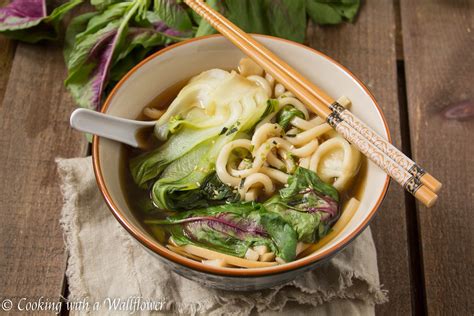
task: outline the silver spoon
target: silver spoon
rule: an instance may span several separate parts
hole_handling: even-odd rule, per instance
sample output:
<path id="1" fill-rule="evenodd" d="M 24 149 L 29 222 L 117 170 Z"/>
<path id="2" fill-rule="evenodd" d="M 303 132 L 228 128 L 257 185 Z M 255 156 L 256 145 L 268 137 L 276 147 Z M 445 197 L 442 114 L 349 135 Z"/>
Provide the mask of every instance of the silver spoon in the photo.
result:
<path id="1" fill-rule="evenodd" d="M 75 110 L 70 117 L 70 126 L 79 131 L 93 134 L 113 140 L 138 148 L 142 148 L 146 146 L 143 142 L 139 142 L 136 136 L 141 129 L 153 127 L 156 123 L 156 121 L 141 121 L 126 119 L 105 114 L 87 109 L 80 108 Z"/>

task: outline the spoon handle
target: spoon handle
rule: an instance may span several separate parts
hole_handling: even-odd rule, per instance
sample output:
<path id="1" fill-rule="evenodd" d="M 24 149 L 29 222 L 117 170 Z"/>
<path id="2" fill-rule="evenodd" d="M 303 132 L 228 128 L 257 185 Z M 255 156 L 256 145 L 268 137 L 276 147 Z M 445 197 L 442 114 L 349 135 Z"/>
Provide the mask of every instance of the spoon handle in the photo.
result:
<path id="1" fill-rule="evenodd" d="M 70 117 L 70 124 L 73 128 L 82 132 L 90 133 L 98 136 L 103 137 L 123 143 L 124 143 L 133 147 L 139 147 L 139 144 L 136 138 L 136 134 L 141 128 L 148 127 L 152 127 L 156 122 L 146 122 L 131 120 L 100 113 L 92 110 L 80 108 L 75 110 Z"/>

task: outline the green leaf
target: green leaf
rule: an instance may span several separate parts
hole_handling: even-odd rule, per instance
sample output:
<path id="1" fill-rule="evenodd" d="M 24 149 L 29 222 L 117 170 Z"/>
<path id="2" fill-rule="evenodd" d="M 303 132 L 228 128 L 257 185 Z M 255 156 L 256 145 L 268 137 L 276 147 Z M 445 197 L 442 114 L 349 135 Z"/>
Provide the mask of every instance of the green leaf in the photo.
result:
<path id="1" fill-rule="evenodd" d="M 213 173 L 206 176 L 203 174 L 204 179 L 200 186 L 188 186 L 178 187 L 176 183 L 172 183 L 172 193 L 168 189 L 170 186 L 166 184 L 155 184 L 157 187 L 157 191 L 165 195 L 159 201 L 165 201 L 166 205 L 160 207 L 172 210 L 187 210 L 203 208 L 221 204 L 237 202 L 240 200 L 240 194 L 233 188 L 221 182 L 214 171 Z M 185 181 L 189 181 L 188 177 Z M 155 190 L 152 191 L 155 195 Z"/>
<path id="2" fill-rule="evenodd" d="M 180 169 L 180 172 L 176 172 L 170 176 L 169 172 L 163 174 L 162 178 L 155 182 L 152 189 L 152 197 L 156 205 L 162 209 L 179 210 L 184 204 L 175 202 L 183 198 L 183 195 L 193 194 L 195 197 L 193 204 L 199 204 L 201 208 L 207 206 L 207 200 L 198 201 L 199 195 L 189 191 L 198 191 L 204 182 L 207 176 L 215 170 L 215 162 L 220 151 L 224 145 L 234 138 L 231 136 L 218 136 L 220 137 L 210 139 L 205 143 L 204 148 L 200 146 L 190 152 L 184 159 L 180 159 L 174 162 L 170 167 L 178 166 L 180 167 L 184 165 L 185 167 Z M 188 210 L 188 207 L 183 208 Z"/>
<path id="3" fill-rule="evenodd" d="M 267 108 L 267 99 L 263 90 L 238 74 L 216 69 L 205 72 L 191 79 L 189 83 L 184 87 L 163 115 L 157 122 L 155 128 L 155 135 L 162 140 L 166 140 L 164 144 L 151 152 L 137 157 L 131 160 L 130 167 L 135 182 L 143 187 L 150 181 L 156 182 L 152 190 L 155 203 L 165 208 L 174 206 L 172 200 L 176 200 L 183 192 L 197 189 L 204 180 L 206 176 L 215 170 L 215 164 L 218 154 L 224 145 L 251 130 Z M 166 167 L 165 172 L 157 182 L 157 179 Z M 201 146 L 207 147 L 201 152 Z M 170 128 L 172 133 L 169 137 Z M 172 172 L 168 170 L 179 170 Z M 208 111 L 208 107 L 213 110 Z"/>
<path id="4" fill-rule="evenodd" d="M 250 33 L 271 34 L 268 22 L 267 8 L 268 0 L 261 1 L 247 0 L 224 0 L 224 10 L 223 12 L 226 17 L 237 25 L 246 32 Z"/>
<path id="5" fill-rule="evenodd" d="M 264 203 L 266 209 L 272 212 L 278 213 L 284 220 L 288 222 L 293 229 L 297 234 L 298 240 L 307 243 L 313 243 L 320 239 L 318 232 L 321 221 L 321 216 L 318 212 L 314 213 L 310 213 L 293 208 L 287 204 L 285 199 L 282 199 L 280 195 L 275 195 Z"/>
<path id="6" fill-rule="evenodd" d="M 215 162 L 222 146 L 234 138 L 221 136 L 215 140 L 214 138 L 193 150 L 184 157 L 173 162 L 163 173 L 162 177 L 153 185 L 152 192 L 152 197 L 156 205 L 161 209 L 176 210 L 183 210 L 206 207 L 213 204 L 226 203 L 224 199 L 213 198 L 212 192 L 206 191 L 213 188 L 209 184 L 209 176 L 215 171 Z M 233 194 L 231 201 L 239 200 L 240 196 Z M 226 191 L 232 192 L 232 188 L 227 186 Z M 172 173 L 167 169 L 173 169 Z"/>
<path id="7" fill-rule="evenodd" d="M 111 22 L 96 33 L 86 36 L 79 35 L 77 40 L 73 48 L 68 50 L 68 76 L 65 83 L 71 93 L 79 106 L 89 108 L 98 109 L 101 103 L 102 93 L 106 84 L 108 73 L 112 64 L 113 54 L 119 41 L 123 35 L 118 33 L 121 23 L 119 19 Z"/>
<path id="8" fill-rule="evenodd" d="M 315 23 L 322 24 L 339 24 L 345 19 L 352 22 L 359 9 L 360 5 L 360 1 L 358 0 L 307 0 L 306 3 L 307 12 L 310 17 Z"/>
<path id="9" fill-rule="evenodd" d="M 267 213 L 262 216 L 262 225 L 263 225 L 275 244 L 276 251 L 276 255 L 281 258 L 287 262 L 293 261 L 296 256 L 297 234 L 293 228 L 292 229 L 291 223 L 289 223 L 282 217 L 275 214 Z"/>
<path id="10" fill-rule="evenodd" d="M 134 180 L 138 185 L 143 187 L 149 181 L 158 177 L 161 173 L 169 164 L 178 159 L 207 141 L 217 135 L 221 128 L 217 127 L 212 129 L 197 130 L 191 129 L 185 129 L 176 135 L 172 135 L 166 143 L 151 152 L 138 156 L 130 161 L 130 167 Z"/>
<path id="11" fill-rule="evenodd" d="M 83 0 L 71 0 L 54 9 L 51 13 L 45 20 L 46 23 L 50 23 L 54 26 L 57 31 L 59 26 L 60 21 L 64 16 L 67 13 L 75 7 L 83 2 Z"/>
<path id="12" fill-rule="evenodd" d="M 265 208 L 282 216 L 298 234 L 298 240 L 308 243 L 312 243 L 317 241 L 326 235 L 332 223 L 336 221 L 339 216 L 339 196 L 336 189 L 330 185 L 323 183 L 315 173 L 305 168 L 298 168 L 294 175 L 290 176 L 288 180 L 288 187 L 284 188 L 279 191 L 279 195 L 275 195 L 264 203 Z"/>
<path id="13" fill-rule="evenodd" d="M 269 213 L 259 203 L 233 203 L 224 205 L 211 207 L 204 209 L 182 212 L 177 215 L 169 217 L 165 220 L 145 220 L 147 224 L 159 225 L 170 233 L 174 241 L 179 245 L 192 244 L 243 258 L 248 248 L 259 245 L 266 245 L 278 256 L 288 262 L 294 260 L 296 253 L 296 232 L 276 213 Z"/>
<path id="14" fill-rule="evenodd" d="M 64 55 L 66 63 L 68 63 L 69 58 L 75 43 L 77 35 L 85 31 L 90 20 L 90 19 L 98 14 L 98 12 L 90 12 L 77 16 L 71 20 L 67 28 L 65 36 Z"/>
<path id="15" fill-rule="evenodd" d="M 155 0 L 155 11 L 165 23 L 167 26 L 171 27 L 180 31 L 189 31 L 192 27 L 192 23 L 191 18 L 188 13 L 186 5 L 176 0 Z"/>
<path id="16" fill-rule="evenodd" d="M 215 172 L 211 173 L 200 187 L 200 190 L 205 200 L 210 201 L 217 201 L 220 203 L 231 203 L 236 202 L 240 200 L 240 195 L 235 189 L 228 185 L 223 183 L 219 178 Z"/>
<path id="17" fill-rule="evenodd" d="M 46 11 L 46 0 L 33 0 L 26 4 L 21 0 L 17 0 L 0 9 L 0 33 L 1 33 L 11 38 L 30 43 L 35 43 L 42 40 L 54 40 L 58 39 L 59 28 L 61 20 L 65 14 L 81 3 L 83 0 L 71 0 L 57 7 L 48 15 Z"/>
<path id="18" fill-rule="evenodd" d="M 71 28 L 67 33 L 67 44 L 65 53 L 68 70 L 68 77 L 65 82 L 67 87 L 79 105 L 83 107 L 99 109 L 101 105 L 103 95 L 110 78 L 111 68 L 124 58 L 136 47 L 140 45 L 152 46 L 162 42 L 161 37 L 157 36 L 153 28 L 129 28 L 129 24 L 133 17 L 149 5 L 147 0 L 138 0 L 131 2 L 118 3 L 108 7 L 105 11 L 95 15 L 81 15 L 73 21 Z M 71 48 L 72 37 L 76 37 Z M 87 21 L 87 28 L 83 29 Z"/>
<path id="19" fill-rule="evenodd" d="M 304 113 L 294 107 L 294 106 L 290 105 L 286 105 L 278 112 L 277 117 L 277 123 L 285 130 L 287 130 L 290 125 L 291 120 L 295 117 L 299 117 L 303 119 L 305 118 Z"/>
<path id="20" fill-rule="evenodd" d="M 195 36 L 197 37 L 209 35 L 217 33 L 217 31 L 205 20 L 201 18 L 200 17 L 200 22 Z M 223 9 L 221 5 L 222 1 L 220 0 L 207 0 L 206 3 L 212 8 L 217 11 L 222 13 Z"/>
<path id="21" fill-rule="evenodd" d="M 306 9 L 306 5 L 305 0 L 266 0 L 266 23 L 268 23 L 269 29 L 269 34 L 278 37 L 284 38 L 302 43 L 305 38 L 307 22 Z"/>
<path id="22" fill-rule="evenodd" d="M 214 0 L 210 0 L 206 3 L 221 13 L 243 30 L 248 33 L 266 34 L 284 38 L 303 43 L 306 29 L 306 5 L 304 0 L 262 0 L 258 1 L 252 0 L 226 0 L 220 1 Z M 206 21 L 201 20 L 196 36 L 212 34 L 216 32 Z"/>
<path id="23" fill-rule="evenodd" d="M 123 0 L 90 0 L 90 3 L 96 7 L 96 8 L 100 10 L 104 10 L 106 8 L 110 5 L 121 1 Z"/>
<path id="24" fill-rule="evenodd" d="M 127 35 L 126 42 L 128 43 L 123 50 L 118 53 L 112 66 L 110 74 L 110 80 L 118 81 L 131 69 L 140 62 L 152 51 L 156 48 L 168 42 L 167 37 L 152 28 L 134 27 L 130 27 Z"/>
<path id="25" fill-rule="evenodd" d="M 288 186 L 280 190 L 280 195 L 284 198 L 289 198 L 297 194 L 302 191 L 309 189 L 314 190 L 323 195 L 331 198 L 338 203 L 339 199 L 339 194 L 337 190 L 331 185 L 323 182 L 316 173 L 306 168 L 298 167 L 294 175 L 290 176 L 288 180 Z"/>

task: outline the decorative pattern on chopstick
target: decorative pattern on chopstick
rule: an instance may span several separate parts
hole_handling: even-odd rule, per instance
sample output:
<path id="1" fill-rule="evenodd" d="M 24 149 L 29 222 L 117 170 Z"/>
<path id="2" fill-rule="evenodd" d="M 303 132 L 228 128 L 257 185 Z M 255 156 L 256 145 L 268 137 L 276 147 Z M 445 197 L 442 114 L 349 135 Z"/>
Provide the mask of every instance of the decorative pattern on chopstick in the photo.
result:
<path id="1" fill-rule="evenodd" d="M 351 126 L 382 151 L 392 158 L 395 162 L 405 169 L 418 180 L 436 193 L 440 189 L 441 185 L 437 180 L 433 182 L 423 178 L 423 176 L 427 174 L 425 170 L 401 152 L 394 146 L 388 142 L 355 116 L 342 105 L 340 104 L 339 100 L 332 103 L 329 108 L 340 117 L 339 118 L 347 122 Z"/>
<path id="2" fill-rule="evenodd" d="M 396 181 L 401 185 L 409 192 L 414 196 L 421 185 L 421 182 L 409 173 L 392 159 L 392 158 L 383 152 L 373 144 L 366 139 L 363 135 L 349 125 L 345 120 L 341 118 L 338 112 L 334 111 L 328 116 L 327 121 L 332 127 L 346 139 L 352 143 L 360 151 L 380 167 Z"/>

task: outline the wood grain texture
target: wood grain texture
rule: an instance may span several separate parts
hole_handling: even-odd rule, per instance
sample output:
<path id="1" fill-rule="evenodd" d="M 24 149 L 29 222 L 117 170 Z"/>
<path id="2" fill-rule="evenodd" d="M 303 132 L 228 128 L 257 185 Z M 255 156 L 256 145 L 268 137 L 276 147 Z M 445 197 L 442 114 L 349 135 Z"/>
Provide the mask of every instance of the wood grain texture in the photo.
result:
<path id="1" fill-rule="evenodd" d="M 395 145 L 400 148 L 401 143 L 399 109 L 397 90 L 397 77 L 395 43 L 395 24 L 392 0 L 365 2 L 355 23 L 336 26 L 318 27 L 310 28 L 308 38 L 310 46 L 322 51 L 345 65 L 363 81 L 373 93 L 381 106 L 388 121 L 392 137 Z M 379 211 L 371 225 L 378 253 L 378 262 L 381 281 L 385 289 L 389 290 L 389 303 L 377 307 L 377 314 L 390 314 L 404 315 L 412 313 L 411 298 L 412 291 L 410 282 L 409 255 L 407 244 L 407 229 L 405 221 L 406 210 L 404 192 L 398 185 L 392 184 Z"/>
<path id="2" fill-rule="evenodd" d="M 5 92 L 13 60 L 16 43 L 4 37 L 0 36 L 0 105 L 2 101 L 5 93 Z"/>
<path id="3" fill-rule="evenodd" d="M 0 297 L 46 297 L 57 298 L 61 294 L 66 263 L 62 234 L 59 224 L 59 219 L 62 202 L 54 158 L 59 157 L 69 157 L 85 155 L 87 146 L 84 136 L 71 130 L 68 123 L 68 117 L 74 106 L 63 85 L 65 70 L 61 47 L 50 44 L 30 45 L 18 44 L 3 102 L 0 111 L 0 216 L 2 223 L 0 234 Z"/>
<path id="4" fill-rule="evenodd" d="M 418 204 L 418 212 L 426 294 L 426 304 L 429 314 L 470 315 L 474 313 L 474 274 L 472 270 L 473 264 L 474 225 L 473 214 L 474 183 L 472 177 L 474 173 L 474 120 L 460 121 L 443 119 L 442 110 L 466 100 L 474 101 L 473 79 L 474 73 L 474 24 L 474 1 L 420 0 L 416 1 L 402 0 L 401 4 L 403 40 L 412 149 L 414 158 L 444 184 L 437 205 L 430 210 Z"/>
<path id="5" fill-rule="evenodd" d="M 1 35 L 0 36 L 0 106 L 1 106 L 9 76 L 14 54 L 16 43 L 12 41 Z M 0 0 L 0 8 L 8 3 L 8 0 Z"/>

